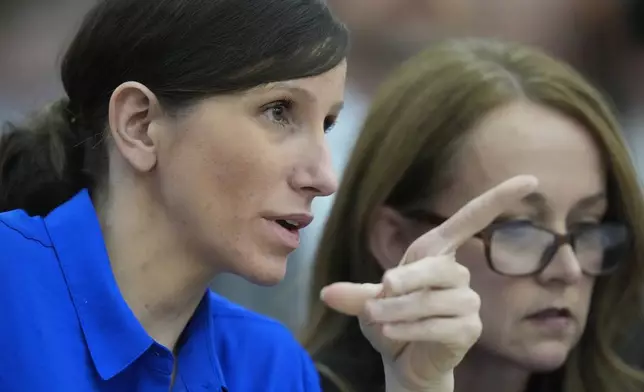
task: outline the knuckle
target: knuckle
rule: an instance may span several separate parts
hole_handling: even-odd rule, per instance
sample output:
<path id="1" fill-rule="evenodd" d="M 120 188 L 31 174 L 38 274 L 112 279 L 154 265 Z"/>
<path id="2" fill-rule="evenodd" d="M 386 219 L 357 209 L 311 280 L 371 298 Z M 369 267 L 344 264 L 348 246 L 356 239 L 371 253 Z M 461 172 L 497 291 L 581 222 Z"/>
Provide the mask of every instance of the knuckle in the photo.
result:
<path id="1" fill-rule="evenodd" d="M 404 256 L 404 260 L 407 262 L 415 261 L 423 257 L 426 252 L 424 245 L 421 238 L 412 243 L 408 248 Z"/>
<path id="2" fill-rule="evenodd" d="M 468 317 L 462 319 L 459 325 L 451 331 L 448 339 L 453 346 L 462 349 L 468 349 L 476 343 L 480 336 L 482 331 L 482 324 L 479 317 Z"/>
<path id="3" fill-rule="evenodd" d="M 399 280 L 396 273 L 392 270 L 388 270 L 383 276 L 382 281 L 383 287 L 385 292 L 390 293 L 397 293 L 400 289 L 399 284 Z"/>
<path id="4" fill-rule="evenodd" d="M 380 331 L 380 332 L 384 337 L 389 339 L 396 340 L 398 336 L 398 330 L 397 326 L 389 324 L 385 325 L 381 325 L 377 327 Z"/>
<path id="5" fill-rule="evenodd" d="M 464 306 L 465 310 L 469 312 L 478 314 L 481 306 L 481 298 L 474 290 L 468 289 L 464 295 Z"/>
<path id="6" fill-rule="evenodd" d="M 462 325 L 461 335 L 467 344 L 471 345 L 480 337 L 482 330 L 482 324 L 481 319 L 478 316 L 474 317 L 468 317 Z"/>
<path id="7" fill-rule="evenodd" d="M 460 264 L 456 263 L 455 264 L 455 274 L 459 283 L 464 286 L 469 286 L 470 282 L 471 274 L 468 268 Z"/>
<path id="8" fill-rule="evenodd" d="M 455 334 L 452 336 L 454 336 L 452 344 L 462 349 L 468 349 L 472 344 L 471 339 L 470 341 L 469 336 L 465 336 L 461 334 Z"/>

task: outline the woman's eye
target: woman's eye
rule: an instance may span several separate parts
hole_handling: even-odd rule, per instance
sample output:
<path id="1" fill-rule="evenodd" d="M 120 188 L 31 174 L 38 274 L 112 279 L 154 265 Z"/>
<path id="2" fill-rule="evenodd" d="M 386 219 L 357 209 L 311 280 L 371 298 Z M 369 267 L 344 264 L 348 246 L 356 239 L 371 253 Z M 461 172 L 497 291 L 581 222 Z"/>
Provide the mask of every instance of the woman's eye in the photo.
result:
<path id="1" fill-rule="evenodd" d="M 289 113 L 293 105 L 291 101 L 285 100 L 281 100 L 268 105 L 263 112 L 268 116 L 270 120 L 280 125 L 285 126 L 290 123 Z"/>
<path id="2" fill-rule="evenodd" d="M 325 133 L 329 133 L 333 128 L 336 124 L 336 117 L 332 116 L 328 116 L 330 117 L 325 118 L 324 123 L 324 131 Z"/>

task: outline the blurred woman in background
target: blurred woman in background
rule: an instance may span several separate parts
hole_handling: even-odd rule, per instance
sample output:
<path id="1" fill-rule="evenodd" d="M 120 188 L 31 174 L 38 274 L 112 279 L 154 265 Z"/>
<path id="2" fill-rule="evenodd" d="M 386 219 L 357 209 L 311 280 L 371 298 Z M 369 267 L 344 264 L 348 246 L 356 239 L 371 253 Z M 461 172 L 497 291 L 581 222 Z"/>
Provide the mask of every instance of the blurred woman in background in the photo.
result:
<path id="1" fill-rule="evenodd" d="M 313 315 L 304 340 L 318 364 L 325 391 L 381 391 L 384 377 L 380 360 L 361 335 L 366 323 L 325 308 L 315 295 L 319 289 L 337 281 L 364 283 L 384 281 L 418 236 L 440 224 L 474 196 L 517 174 L 532 174 L 540 181 L 537 189 L 520 201 L 507 204 L 507 211 L 458 249 L 455 258 L 471 272 L 471 286 L 481 297 L 482 336 L 455 371 L 456 392 L 583 392 L 642 391 L 644 375 L 626 365 L 615 352 L 623 334 L 642 310 L 644 235 L 644 206 L 636 175 L 613 114 L 599 93 L 569 67 L 540 52 L 521 46 L 490 41 L 452 41 L 429 49 L 400 68 L 378 92 L 347 168 L 317 254 L 311 303 Z M 364 319 L 385 322 L 395 317 L 422 318 L 416 311 L 393 299 L 389 302 L 367 303 Z M 423 293 L 431 314 L 440 317 L 450 310 L 440 305 L 445 289 Z M 463 305 L 472 299 L 461 298 Z"/>

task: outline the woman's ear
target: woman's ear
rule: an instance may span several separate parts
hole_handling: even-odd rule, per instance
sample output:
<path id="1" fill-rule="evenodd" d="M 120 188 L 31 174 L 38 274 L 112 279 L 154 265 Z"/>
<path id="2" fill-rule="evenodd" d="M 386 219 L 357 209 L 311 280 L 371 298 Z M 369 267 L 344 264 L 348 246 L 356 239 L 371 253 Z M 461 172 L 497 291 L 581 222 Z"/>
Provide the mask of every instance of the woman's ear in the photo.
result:
<path id="1" fill-rule="evenodd" d="M 414 223 L 394 209 L 387 206 L 381 206 L 376 210 L 374 218 L 373 224 L 368 235 L 368 243 L 371 252 L 381 267 L 385 270 L 395 267 L 400 263 L 404 254 L 411 243 L 416 239 L 419 232 Z"/>
<path id="2" fill-rule="evenodd" d="M 159 131 L 151 124 L 162 115 L 162 111 L 155 95 L 145 86 L 136 82 L 126 82 L 117 87 L 111 96 L 109 112 L 109 123 L 111 134 L 116 146 L 131 167 L 140 172 L 148 172 L 155 167 L 157 159 Z"/>

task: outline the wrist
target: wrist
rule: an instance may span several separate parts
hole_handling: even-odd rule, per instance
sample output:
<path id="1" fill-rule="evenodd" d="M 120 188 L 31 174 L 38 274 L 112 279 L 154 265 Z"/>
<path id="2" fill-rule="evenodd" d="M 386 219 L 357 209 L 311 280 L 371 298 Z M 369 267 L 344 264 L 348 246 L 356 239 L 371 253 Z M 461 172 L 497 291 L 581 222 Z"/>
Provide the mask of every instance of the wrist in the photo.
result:
<path id="1" fill-rule="evenodd" d="M 386 392 L 454 392 L 454 376 L 452 371 L 446 373 L 438 376 L 431 380 L 423 381 L 422 386 L 407 385 L 399 381 L 392 370 L 389 366 L 385 366 L 384 368 Z"/>

